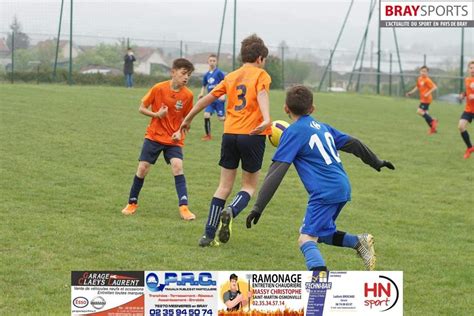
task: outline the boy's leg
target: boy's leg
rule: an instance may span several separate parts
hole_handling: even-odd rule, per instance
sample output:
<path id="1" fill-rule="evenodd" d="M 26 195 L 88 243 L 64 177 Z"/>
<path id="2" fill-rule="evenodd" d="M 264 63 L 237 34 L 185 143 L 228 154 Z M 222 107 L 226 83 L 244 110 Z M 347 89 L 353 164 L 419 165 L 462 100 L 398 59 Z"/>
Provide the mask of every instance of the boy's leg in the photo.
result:
<path id="1" fill-rule="evenodd" d="M 431 127 L 433 120 L 433 119 L 428 113 L 429 105 L 421 103 L 418 109 L 417 110 L 417 114 L 423 117 L 428 125 Z"/>
<path id="2" fill-rule="evenodd" d="M 138 197 L 143 185 L 145 176 L 148 174 L 152 164 L 154 164 L 164 147 L 161 144 L 145 139 L 142 148 L 139 159 L 139 162 L 136 174 L 134 177 L 129 196 L 128 205 L 121 211 L 125 215 L 132 215 L 136 210 L 138 206 Z"/>
<path id="3" fill-rule="evenodd" d="M 472 116 L 474 116 L 464 111 L 459 122 L 458 127 L 462 138 L 465 143 L 467 148 L 464 157 L 467 160 L 474 151 L 474 149 L 471 142 L 469 134 L 467 130 L 467 125 L 471 120 L 472 122 Z"/>
<path id="4" fill-rule="evenodd" d="M 184 157 L 183 155 L 182 148 L 178 146 L 165 146 L 164 153 L 164 158 L 167 163 L 170 164 L 171 168 L 175 181 L 175 188 L 177 193 L 179 210 L 181 218 L 185 220 L 193 220 L 197 217 L 188 209 L 188 194 L 187 190 L 186 181 L 183 170 L 183 161 Z"/>
<path id="5" fill-rule="evenodd" d="M 200 139 L 206 141 L 211 139 L 211 123 L 210 119 L 212 114 L 214 111 L 212 104 L 207 107 L 206 108 L 204 112 L 204 123 L 205 135 Z"/>
<path id="6" fill-rule="evenodd" d="M 317 242 L 318 238 L 305 234 L 301 233 L 298 240 L 299 246 L 302 253 L 305 259 L 306 265 L 308 270 L 313 271 L 327 271 L 324 260 L 318 247 Z"/>
<path id="7" fill-rule="evenodd" d="M 230 239 L 231 231 L 232 219 L 239 215 L 248 204 L 258 185 L 259 171 L 262 165 L 265 148 L 265 136 L 261 135 L 254 136 L 244 135 L 237 135 L 237 148 L 242 160 L 242 185 L 241 189 L 234 198 L 228 207 L 223 210 L 221 216 L 221 221 L 219 231 L 219 240 L 225 244 Z"/>
<path id="8" fill-rule="evenodd" d="M 310 231 L 320 236 L 318 242 L 330 245 L 355 249 L 359 255 L 363 260 L 367 270 L 374 270 L 376 260 L 374 246 L 374 239 L 372 235 L 368 234 L 353 235 L 348 233 L 336 230 L 336 220 L 343 208 L 346 202 L 331 204 L 320 204 L 312 207 L 313 211 L 312 215 L 305 217 L 305 223 L 309 223 L 320 222 L 314 226 L 307 228 L 304 225 L 302 231 Z"/>
<path id="9" fill-rule="evenodd" d="M 212 246 L 217 244 L 214 240 L 218 225 L 220 221 L 221 213 L 225 206 L 225 203 L 232 190 L 235 179 L 237 173 L 237 169 L 227 169 L 223 167 L 221 169 L 220 182 L 218 187 L 211 201 L 209 210 L 208 219 L 206 223 L 205 232 L 199 243 L 200 247 Z"/>

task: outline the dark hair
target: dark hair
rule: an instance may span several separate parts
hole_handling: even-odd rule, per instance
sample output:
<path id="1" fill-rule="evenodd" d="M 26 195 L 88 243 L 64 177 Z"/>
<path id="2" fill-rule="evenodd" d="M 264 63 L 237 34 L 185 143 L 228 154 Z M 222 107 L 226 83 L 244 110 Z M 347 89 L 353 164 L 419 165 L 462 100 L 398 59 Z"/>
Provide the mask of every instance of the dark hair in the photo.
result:
<path id="1" fill-rule="evenodd" d="M 186 69 L 188 72 L 192 72 L 194 71 L 194 67 L 192 63 L 188 60 L 184 58 L 178 58 L 173 61 L 172 68 L 176 70 L 182 68 Z"/>
<path id="2" fill-rule="evenodd" d="M 241 53 L 240 51 L 242 62 L 247 63 L 251 63 L 256 62 L 259 57 L 266 58 L 268 55 L 268 49 L 265 45 L 262 39 L 257 36 L 256 34 L 252 34 L 246 38 L 241 42 Z"/>
<path id="3" fill-rule="evenodd" d="M 471 64 L 474 64 L 474 60 L 472 60 L 468 63 L 468 67 L 470 67 Z"/>
<path id="4" fill-rule="evenodd" d="M 237 281 L 238 280 L 238 276 L 237 275 L 233 273 L 232 275 L 231 273 L 229 280 L 233 280 Z"/>
<path id="5" fill-rule="evenodd" d="M 212 53 L 212 55 L 211 53 L 208 57 L 208 59 L 212 57 L 216 58 L 217 60 L 217 55 Z"/>
<path id="6" fill-rule="evenodd" d="M 291 112 L 296 115 L 304 115 L 310 112 L 313 105 L 313 95 L 311 91 L 306 87 L 302 85 L 296 85 L 287 90 L 286 99 L 286 104 Z"/>
<path id="7" fill-rule="evenodd" d="M 425 70 L 429 71 L 429 68 L 425 65 L 424 65 L 420 67 L 420 71 L 424 69 L 427 69 Z"/>

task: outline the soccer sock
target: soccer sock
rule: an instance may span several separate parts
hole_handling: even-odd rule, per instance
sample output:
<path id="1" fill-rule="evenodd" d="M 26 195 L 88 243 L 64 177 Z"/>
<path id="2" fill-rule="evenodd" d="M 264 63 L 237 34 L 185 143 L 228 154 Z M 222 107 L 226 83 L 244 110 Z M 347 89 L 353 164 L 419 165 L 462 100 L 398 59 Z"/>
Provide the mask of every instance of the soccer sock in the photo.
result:
<path id="1" fill-rule="evenodd" d="M 357 236 L 349 234 L 345 232 L 340 231 L 336 231 L 334 234 L 326 236 L 320 237 L 318 238 L 318 242 L 324 243 L 328 245 L 351 248 L 355 248 L 358 242 L 358 240 Z"/>
<path id="2" fill-rule="evenodd" d="M 130 191 L 129 200 L 128 204 L 137 204 L 138 202 L 138 198 L 139 194 L 144 182 L 144 178 L 142 179 L 135 175 L 134 177 L 132 186 Z"/>
<path id="3" fill-rule="evenodd" d="M 186 184 L 186 180 L 184 174 L 180 175 L 174 176 L 175 180 L 175 185 L 178 198 L 179 202 L 179 206 L 184 205 L 188 205 L 188 201 Z"/>
<path id="4" fill-rule="evenodd" d="M 318 268 L 325 267 L 325 263 L 319 250 L 316 243 L 313 241 L 308 241 L 299 247 L 304 256 L 308 270 L 312 270 Z"/>
<path id="5" fill-rule="evenodd" d="M 208 238 L 214 238 L 220 219 L 220 214 L 223 209 L 225 205 L 225 200 L 219 198 L 213 197 L 210 206 L 207 223 L 206 224 L 205 233 Z"/>
<path id="6" fill-rule="evenodd" d="M 472 143 L 471 143 L 469 134 L 466 129 L 466 131 L 462 132 L 461 131 L 461 135 L 467 147 L 470 148 L 472 147 Z"/>
<path id="7" fill-rule="evenodd" d="M 211 133 L 211 127 L 210 118 L 206 118 L 204 119 L 205 123 L 205 131 L 206 135 L 210 135 Z"/>
<path id="8" fill-rule="evenodd" d="M 427 113 L 425 112 L 423 115 L 423 117 L 429 126 L 431 127 L 431 124 L 433 120 L 431 116 Z"/>
<path id="9" fill-rule="evenodd" d="M 234 219 L 248 204 L 251 198 L 250 194 L 245 191 L 239 191 L 229 206 L 232 208 L 233 215 Z"/>

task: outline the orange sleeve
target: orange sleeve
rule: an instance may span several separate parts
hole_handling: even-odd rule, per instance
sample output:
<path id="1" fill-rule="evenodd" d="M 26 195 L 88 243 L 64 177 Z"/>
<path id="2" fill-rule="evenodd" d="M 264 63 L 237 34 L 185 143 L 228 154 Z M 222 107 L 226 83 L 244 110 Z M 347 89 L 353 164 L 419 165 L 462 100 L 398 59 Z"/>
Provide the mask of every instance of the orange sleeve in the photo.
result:
<path id="1" fill-rule="evenodd" d="M 186 106 L 184 117 L 188 116 L 187 115 L 192 109 L 194 105 L 194 96 L 191 92 L 188 97 L 187 104 L 187 108 Z"/>
<path id="2" fill-rule="evenodd" d="M 142 99 L 142 103 L 146 106 L 152 105 L 154 103 L 155 99 L 156 91 L 158 89 L 155 85 L 154 87 L 152 87 Z"/>
<path id="3" fill-rule="evenodd" d="M 431 80 L 431 77 L 430 79 L 429 77 L 428 82 L 429 86 L 428 84 L 429 89 L 431 89 L 437 85 Z"/>
<path id="4" fill-rule="evenodd" d="M 258 79 L 256 87 L 257 87 L 257 92 L 258 94 L 261 90 L 265 90 L 268 92 L 270 88 L 271 80 L 271 78 L 267 72 L 263 71 L 259 76 Z"/>
<path id="5" fill-rule="evenodd" d="M 226 92 L 225 77 L 224 80 L 223 80 L 210 92 L 214 97 L 218 98 L 225 94 L 226 94 L 227 90 Z"/>

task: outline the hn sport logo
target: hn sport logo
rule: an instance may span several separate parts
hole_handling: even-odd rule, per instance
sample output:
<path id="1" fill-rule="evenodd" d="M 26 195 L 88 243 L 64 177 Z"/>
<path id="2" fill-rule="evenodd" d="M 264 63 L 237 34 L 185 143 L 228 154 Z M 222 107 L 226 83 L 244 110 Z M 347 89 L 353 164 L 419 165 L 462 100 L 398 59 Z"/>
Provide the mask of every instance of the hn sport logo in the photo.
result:
<path id="1" fill-rule="evenodd" d="M 383 275 L 379 275 L 380 281 L 378 282 L 369 283 L 365 282 L 364 285 L 364 306 L 368 306 L 371 309 L 376 309 L 382 312 L 387 311 L 391 309 L 397 304 L 399 297 L 399 290 L 395 282 L 391 279 Z"/>
<path id="2" fill-rule="evenodd" d="M 192 272 L 183 272 L 179 273 L 171 272 L 165 272 L 163 283 L 160 283 L 160 279 L 156 273 L 148 273 L 146 277 L 146 283 L 147 287 L 150 291 L 155 292 L 163 291 L 165 287 L 170 285 L 183 286 L 189 285 L 190 286 L 199 286 L 203 287 L 216 286 L 217 282 L 212 278 L 212 273 L 208 272 L 202 272 L 196 275 Z"/>

